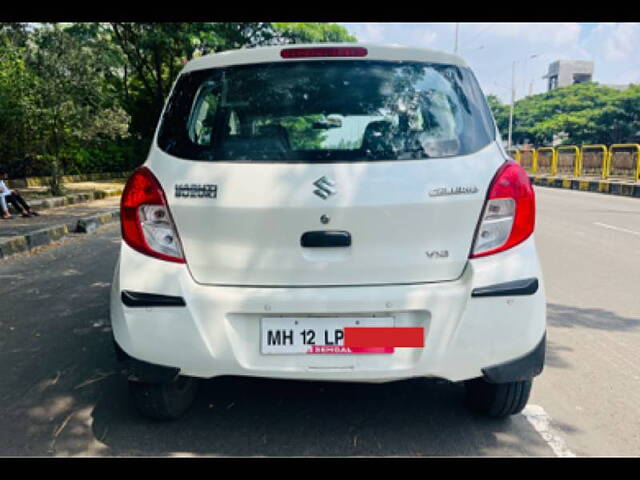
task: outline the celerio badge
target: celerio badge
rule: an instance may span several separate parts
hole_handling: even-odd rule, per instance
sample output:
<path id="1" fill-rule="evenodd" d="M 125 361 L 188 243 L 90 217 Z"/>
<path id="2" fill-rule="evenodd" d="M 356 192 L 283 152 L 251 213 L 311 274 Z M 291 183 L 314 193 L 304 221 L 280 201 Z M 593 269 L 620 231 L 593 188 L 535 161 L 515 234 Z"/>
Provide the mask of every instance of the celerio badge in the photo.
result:
<path id="1" fill-rule="evenodd" d="M 475 186 L 457 186 L 455 187 L 443 187 L 434 189 L 429 192 L 429 196 L 435 197 L 442 196 L 452 195 L 467 194 L 473 194 L 478 192 L 478 188 Z"/>
<path id="2" fill-rule="evenodd" d="M 182 197 L 197 198 L 217 198 L 217 185 L 213 184 L 188 184 L 175 184 L 175 197 L 178 198 Z"/>

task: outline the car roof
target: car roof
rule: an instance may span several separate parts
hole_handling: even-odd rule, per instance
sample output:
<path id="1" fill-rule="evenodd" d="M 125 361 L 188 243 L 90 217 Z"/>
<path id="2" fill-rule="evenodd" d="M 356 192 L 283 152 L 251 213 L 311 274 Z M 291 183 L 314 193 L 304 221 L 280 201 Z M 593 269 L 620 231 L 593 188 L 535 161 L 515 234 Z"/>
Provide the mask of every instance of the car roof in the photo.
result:
<path id="1" fill-rule="evenodd" d="M 188 62 L 181 72 L 186 72 L 210 68 L 247 64 L 296 61 L 341 60 L 371 60 L 394 61 L 415 61 L 459 66 L 463 67 L 467 66 L 463 59 L 457 55 L 435 50 L 395 45 L 384 45 L 364 43 L 317 43 L 313 44 L 296 44 L 236 49 L 198 57 Z M 280 51 L 286 48 L 307 48 L 310 47 L 366 47 L 368 54 L 364 57 L 320 57 L 284 59 L 280 56 Z"/>

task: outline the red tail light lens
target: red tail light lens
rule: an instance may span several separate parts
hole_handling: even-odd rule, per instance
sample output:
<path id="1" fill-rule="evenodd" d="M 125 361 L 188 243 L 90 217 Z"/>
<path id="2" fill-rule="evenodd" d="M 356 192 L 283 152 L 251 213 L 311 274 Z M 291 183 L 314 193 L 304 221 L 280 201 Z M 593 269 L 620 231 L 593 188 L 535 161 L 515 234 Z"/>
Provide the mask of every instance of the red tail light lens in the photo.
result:
<path id="1" fill-rule="evenodd" d="M 534 232 L 535 218 L 535 196 L 526 171 L 514 161 L 508 160 L 497 172 L 492 182 L 479 227 L 477 231 L 471 258 L 475 258 L 494 254 L 511 248 L 527 239 Z"/>
<path id="2" fill-rule="evenodd" d="M 363 47 L 305 47 L 303 48 L 284 48 L 280 53 L 282 58 L 298 58 L 321 57 L 365 57 L 368 53 L 367 49 Z"/>
<path id="3" fill-rule="evenodd" d="M 179 238 L 167 204 L 164 193 L 158 181 L 148 168 L 142 167 L 135 171 L 126 184 L 122 197 L 120 206 L 122 236 L 123 240 L 132 248 L 146 255 L 163 260 L 180 263 L 185 263 Z"/>

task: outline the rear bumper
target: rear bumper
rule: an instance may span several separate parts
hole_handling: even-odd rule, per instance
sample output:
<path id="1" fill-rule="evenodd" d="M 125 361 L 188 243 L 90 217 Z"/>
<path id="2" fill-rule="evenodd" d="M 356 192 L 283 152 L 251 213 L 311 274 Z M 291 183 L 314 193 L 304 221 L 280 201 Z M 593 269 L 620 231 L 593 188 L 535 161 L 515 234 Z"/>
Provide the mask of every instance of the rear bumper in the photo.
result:
<path id="1" fill-rule="evenodd" d="M 111 300 L 111 318 L 115 340 L 128 355 L 140 361 L 180 369 L 181 374 L 207 378 L 223 375 L 240 375 L 295 379 L 381 382 L 428 375 L 458 381 L 492 374 L 503 364 L 521 357 L 536 349 L 544 335 L 546 318 L 543 282 L 535 250 L 534 239 L 530 239 L 519 246 L 497 255 L 471 260 L 460 278 L 454 281 L 427 284 L 312 288 L 261 288 L 205 286 L 194 282 L 186 266 L 147 258 L 123 244 L 114 279 Z M 396 326 L 423 327 L 425 332 L 425 348 L 399 348 L 390 355 L 261 355 L 260 350 L 260 319 L 269 316 L 346 316 L 394 316 Z M 538 279 L 539 287 L 532 294 L 472 296 L 473 290 L 525 279 Z M 186 305 L 128 306 L 121 301 L 123 290 L 172 297 L 181 297 Z M 527 370 L 535 375 L 537 368 Z"/>
<path id="2" fill-rule="evenodd" d="M 543 370 L 546 350 L 546 332 L 536 347 L 531 351 L 523 356 L 498 365 L 482 369 L 485 379 L 491 383 L 502 383 L 525 380 L 532 378 L 540 374 Z"/>
<path id="3" fill-rule="evenodd" d="M 117 359 L 121 367 L 121 372 L 131 381 L 137 381 L 151 383 L 167 383 L 177 378 L 180 373 L 180 369 L 176 367 L 170 367 L 154 364 L 136 359 L 128 355 L 118 344 L 114 338 L 114 347 Z"/>

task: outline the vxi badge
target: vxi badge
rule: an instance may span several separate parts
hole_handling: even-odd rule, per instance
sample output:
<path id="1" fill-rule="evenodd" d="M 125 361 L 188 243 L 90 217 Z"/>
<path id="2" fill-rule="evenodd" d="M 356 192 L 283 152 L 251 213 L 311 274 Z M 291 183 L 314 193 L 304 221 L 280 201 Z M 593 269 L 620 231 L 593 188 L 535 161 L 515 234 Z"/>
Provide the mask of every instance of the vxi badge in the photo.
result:
<path id="1" fill-rule="evenodd" d="M 197 198 L 217 198 L 217 185 L 213 184 L 188 184 L 175 184 L 175 197 L 178 198 L 182 197 Z"/>
<path id="2" fill-rule="evenodd" d="M 478 192 L 478 188 L 475 186 L 457 186 L 455 187 L 443 187 L 434 189 L 429 192 L 429 196 L 435 197 L 442 196 L 452 195 L 467 194 L 473 194 Z"/>

